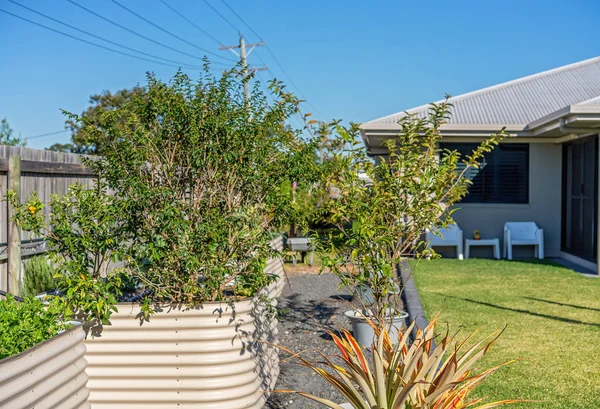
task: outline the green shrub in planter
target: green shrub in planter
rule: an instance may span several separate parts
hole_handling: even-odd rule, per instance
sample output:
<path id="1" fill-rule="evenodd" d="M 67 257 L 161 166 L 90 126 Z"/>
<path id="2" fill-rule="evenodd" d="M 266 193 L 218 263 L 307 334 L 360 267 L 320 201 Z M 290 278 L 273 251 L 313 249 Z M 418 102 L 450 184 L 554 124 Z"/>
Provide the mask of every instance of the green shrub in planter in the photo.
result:
<path id="1" fill-rule="evenodd" d="M 154 304 L 177 303 L 191 306 L 210 301 L 233 301 L 254 295 L 274 278 L 265 273 L 265 262 L 275 251 L 270 247 L 271 229 L 280 225 L 287 217 L 292 199 L 275 189 L 287 181 L 303 182 L 311 175 L 316 175 L 315 144 L 287 125 L 286 120 L 299 112 L 299 100 L 276 81 L 271 82 L 272 104 L 255 86 L 248 101 L 244 96 L 244 82 L 234 70 L 217 79 L 208 74 L 208 68 L 197 83 L 180 72 L 167 84 L 148 74 L 147 86 L 122 106 L 103 114 L 102 126 L 86 124 L 83 118 L 69 114 L 72 120 L 81 125 L 80 133 L 90 140 L 103 140 L 103 155 L 86 163 L 98 172 L 100 181 L 94 189 L 73 188 L 65 198 L 52 198 L 50 218 L 47 225 L 40 211 L 42 204 L 34 194 L 22 205 L 11 191 L 7 197 L 17 210 L 15 218 L 23 228 L 46 235 L 61 270 L 60 285 L 65 294 L 66 306 L 106 322 L 122 291 L 123 275 L 103 268 L 108 260 L 122 262 L 129 282 L 137 283 L 145 313 L 152 313 Z"/>
<path id="2" fill-rule="evenodd" d="M 45 255 L 38 255 L 31 258 L 24 263 L 23 278 L 23 296 L 33 296 L 47 291 L 56 289 L 57 285 L 56 281 L 54 278 L 55 270 Z"/>
<path id="3" fill-rule="evenodd" d="M 40 300 L 28 296 L 21 302 L 17 302 L 13 296 L 8 295 L 6 299 L 0 300 L 0 359 L 16 355 L 56 335 L 61 331 L 71 328 L 71 324 L 66 324 L 60 321 L 65 319 L 62 313 L 62 307 L 55 302 L 51 302 L 47 308 Z"/>

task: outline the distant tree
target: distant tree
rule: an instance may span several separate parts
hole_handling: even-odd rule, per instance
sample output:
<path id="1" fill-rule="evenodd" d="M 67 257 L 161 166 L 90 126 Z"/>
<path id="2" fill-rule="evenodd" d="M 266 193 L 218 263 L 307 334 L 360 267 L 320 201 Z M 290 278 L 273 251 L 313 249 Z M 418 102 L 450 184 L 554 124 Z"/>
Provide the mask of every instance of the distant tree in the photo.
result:
<path id="1" fill-rule="evenodd" d="M 74 144 L 70 143 L 63 144 L 59 143 L 56 143 L 46 148 L 46 150 L 69 153 L 77 153 L 77 148 Z"/>
<path id="2" fill-rule="evenodd" d="M 19 136 L 14 136 L 14 131 L 10 126 L 6 118 L 2 118 L 0 125 L 0 145 L 21 146 L 26 146 L 26 140 L 24 140 Z"/>
<path id="3" fill-rule="evenodd" d="M 91 105 L 79 115 L 79 121 L 75 121 L 72 115 L 65 112 L 68 118 L 65 122 L 66 126 L 72 130 L 71 143 L 67 144 L 55 144 L 47 149 L 51 150 L 84 154 L 101 154 L 105 144 L 103 132 L 84 132 L 83 129 L 90 127 L 96 128 L 101 130 L 107 125 L 106 113 L 117 109 L 125 105 L 131 98 L 134 94 L 142 94 L 146 91 L 140 87 L 136 87 L 132 89 L 123 89 L 113 93 L 106 91 L 91 96 L 89 101 Z"/>

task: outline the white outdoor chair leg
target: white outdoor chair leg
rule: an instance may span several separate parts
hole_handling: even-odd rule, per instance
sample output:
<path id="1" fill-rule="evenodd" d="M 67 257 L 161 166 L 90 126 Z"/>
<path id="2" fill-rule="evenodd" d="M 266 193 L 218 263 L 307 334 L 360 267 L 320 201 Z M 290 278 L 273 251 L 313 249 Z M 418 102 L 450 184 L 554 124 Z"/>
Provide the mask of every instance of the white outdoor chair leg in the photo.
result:
<path id="1" fill-rule="evenodd" d="M 512 260 L 513 259 L 512 244 L 507 244 L 507 258 L 508 260 Z"/>
<path id="2" fill-rule="evenodd" d="M 311 268 L 313 264 L 313 260 L 314 252 L 311 251 L 309 254 L 309 259 L 308 263 Z"/>
<path id="3" fill-rule="evenodd" d="M 457 237 L 458 242 L 457 249 L 457 255 L 459 260 L 463 260 L 464 256 L 463 255 L 463 235 L 462 230 L 458 232 Z"/>
<path id="4" fill-rule="evenodd" d="M 494 258 L 496 259 L 500 259 L 500 251 L 498 243 L 493 246 L 494 250 Z"/>
<path id="5" fill-rule="evenodd" d="M 465 245 L 464 253 L 464 257 L 465 259 L 469 259 L 470 255 L 470 247 L 469 245 Z"/>
<path id="6" fill-rule="evenodd" d="M 292 255 L 293 261 L 293 265 L 296 266 L 297 264 L 297 257 L 295 253 Z"/>
<path id="7" fill-rule="evenodd" d="M 536 233 L 536 237 L 537 237 L 539 243 L 538 248 L 538 258 L 540 259 L 544 259 L 544 240 L 543 229 L 539 229 Z"/>

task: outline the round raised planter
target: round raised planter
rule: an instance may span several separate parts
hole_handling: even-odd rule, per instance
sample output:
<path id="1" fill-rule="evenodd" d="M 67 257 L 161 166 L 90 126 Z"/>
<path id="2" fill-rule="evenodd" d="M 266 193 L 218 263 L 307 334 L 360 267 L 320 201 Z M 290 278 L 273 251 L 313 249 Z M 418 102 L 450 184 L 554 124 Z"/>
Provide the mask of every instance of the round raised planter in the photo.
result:
<path id="1" fill-rule="evenodd" d="M 78 409 L 90 408 L 88 401 L 89 392 L 86 386 L 88 379 L 86 373 L 85 346 L 83 342 L 85 334 L 79 323 L 72 328 L 17 355 L 0 360 L 0 408 L 21 409 L 47 409 L 51 408 Z"/>
<path id="2" fill-rule="evenodd" d="M 345 315 L 350 319 L 352 327 L 352 332 L 354 337 L 359 344 L 365 347 L 370 347 L 375 339 L 375 332 L 363 314 L 355 310 L 350 310 L 345 312 Z M 408 313 L 404 312 L 401 312 L 389 320 L 388 332 L 392 343 L 395 344 L 398 337 L 398 333 L 405 325 Z"/>
<path id="3" fill-rule="evenodd" d="M 106 325 L 98 336 L 89 336 L 86 341 L 91 409 L 185 408 L 222 409 L 262 408 L 266 398 L 264 385 L 267 374 L 273 371 L 273 365 L 260 348 L 261 343 L 255 341 L 267 336 L 270 322 L 260 322 L 264 314 L 257 310 L 255 298 L 229 304 L 223 303 L 206 303 L 199 307 L 167 306 L 150 317 L 148 321 L 142 320 L 139 305 L 119 304 L 118 311 L 111 316 L 110 325 Z"/>

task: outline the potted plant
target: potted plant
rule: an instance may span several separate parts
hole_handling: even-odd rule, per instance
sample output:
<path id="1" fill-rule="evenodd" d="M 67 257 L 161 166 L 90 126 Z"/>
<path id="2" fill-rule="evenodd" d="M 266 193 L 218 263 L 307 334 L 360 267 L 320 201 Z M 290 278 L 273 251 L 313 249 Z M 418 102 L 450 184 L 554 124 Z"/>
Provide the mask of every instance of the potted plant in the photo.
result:
<path id="1" fill-rule="evenodd" d="M 408 115 L 400 119 L 398 136 L 384 143 L 389 151 L 388 159 L 374 163 L 368 156 L 360 138 L 359 126 L 355 124 L 345 128 L 338 122 L 331 123 L 329 134 L 336 135 L 323 165 L 323 188 L 330 192 L 331 199 L 327 202 L 330 223 L 335 226 L 326 239 L 321 241 L 322 267 L 337 274 L 344 285 L 356 288 L 361 307 L 346 313 L 351 318 L 355 338 L 364 346 L 370 345 L 374 335 L 367 318 L 386 324 L 389 331 L 396 331 L 407 315 L 398 309 L 401 286 L 395 270 L 402 259 L 409 257 L 419 258 L 432 253 L 421 236 L 426 229 L 445 227 L 452 223 L 453 205 L 466 195 L 470 180 L 464 176 L 469 169 L 477 167 L 484 153 L 492 149 L 505 135 L 504 130 L 490 136 L 469 156 L 461 158 L 458 152 L 438 149 L 438 144 L 441 138 L 440 128 L 449 118 L 449 102 L 431 105 L 429 115 L 425 118 Z"/>
<path id="2" fill-rule="evenodd" d="M 86 341 L 90 394 L 90 402 L 107 408 L 146 404 L 151 401 L 163 408 L 180 403 L 210 408 L 261 408 L 265 400 L 264 390 L 271 386 L 278 370 L 275 350 L 259 341 L 272 340 L 275 330 L 268 298 L 279 291 L 279 275 L 268 268 L 269 260 L 279 255 L 272 243 L 271 229 L 282 223 L 289 205 L 275 189 L 287 180 L 302 180 L 308 167 L 313 165 L 313 147 L 285 124 L 288 117 L 298 112 L 299 101 L 274 80 L 270 87 L 276 101 L 270 105 L 257 88 L 246 99 L 243 81 L 232 71 L 217 79 L 208 74 L 208 64 L 204 76 L 196 83 L 180 72 L 167 84 L 149 74 L 147 86 L 121 107 L 104 114 L 102 127 L 87 125 L 74 114 L 71 119 L 81 124 L 81 133 L 90 140 L 102 141 L 103 155 L 87 162 L 100 175 L 96 188 L 81 193 L 99 205 L 86 216 L 77 210 L 79 199 L 69 202 L 72 226 L 56 230 L 56 224 L 48 229 L 48 237 L 63 232 L 69 257 L 63 257 L 84 268 L 77 274 L 64 275 L 64 304 L 94 324 Z M 26 209 L 41 206 L 34 197 L 20 208 L 24 227 L 39 227 Z M 96 245 L 90 235 L 106 231 Z M 94 220 L 94 226 L 86 230 L 82 221 Z M 60 219 L 51 215 L 50 224 Z M 84 244 L 79 237 L 90 238 Z"/>
<path id="3" fill-rule="evenodd" d="M 80 325 L 64 321 L 68 318 L 63 315 L 61 306 L 53 301 L 47 307 L 39 300 L 32 297 L 27 297 L 19 302 L 10 294 L 0 301 L 0 408 L 57 407 L 83 408 L 88 407 L 87 400 L 89 393 L 87 387 L 86 362 L 84 358 L 85 346 L 83 342 L 85 334 Z"/>

